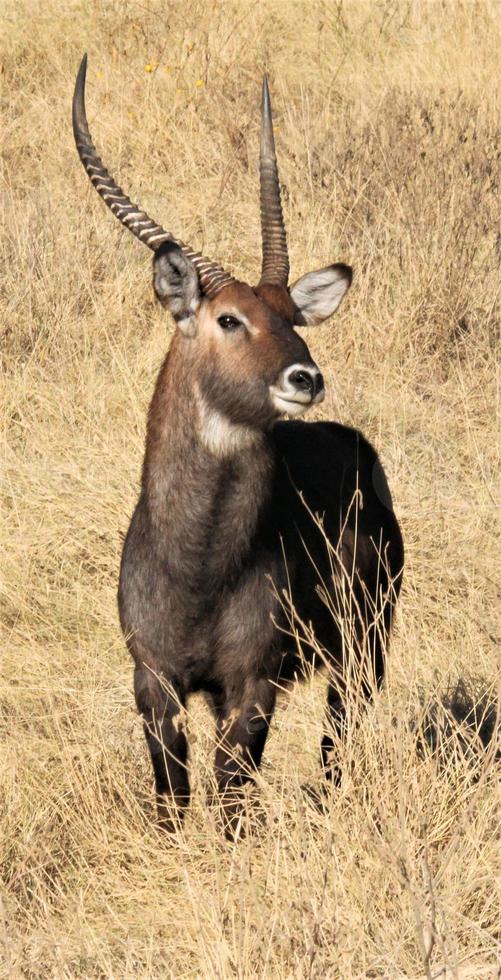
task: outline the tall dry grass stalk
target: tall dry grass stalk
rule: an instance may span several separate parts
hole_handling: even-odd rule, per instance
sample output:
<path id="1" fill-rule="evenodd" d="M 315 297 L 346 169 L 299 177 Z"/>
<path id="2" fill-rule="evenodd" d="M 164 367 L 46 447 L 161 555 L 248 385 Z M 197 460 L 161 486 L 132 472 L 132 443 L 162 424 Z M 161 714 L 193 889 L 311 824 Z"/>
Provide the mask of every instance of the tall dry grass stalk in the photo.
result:
<path id="1" fill-rule="evenodd" d="M 499 937 L 499 816 L 493 752 L 481 753 L 473 770 L 467 752 L 431 754 L 418 734 L 427 709 L 458 676 L 482 678 L 492 701 L 497 681 L 496 548 L 497 400 L 495 346 L 499 324 L 500 8 L 496 2 L 203 2 L 6 0 L 2 6 L 1 281 L 3 488 L 0 809 L 0 968 L 6 977 L 418 978 L 494 976 Z M 152 779 L 131 690 L 131 669 L 117 625 L 115 594 L 121 540 L 137 492 L 147 403 L 172 327 L 153 303 L 148 255 L 114 223 L 86 182 L 73 145 L 69 109 L 74 76 L 83 50 L 89 51 L 89 116 L 104 156 L 119 180 L 158 219 L 244 277 L 256 277 L 259 249 L 256 167 L 260 77 L 265 66 L 270 72 L 294 276 L 331 260 L 352 262 L 357 278 L 338 319 L 307 334 L 313 355 L 325 374 L 328 394 L 320 415 L 361 427 L 382 453 L 405 536 L 408 560 L 385 688 L 372 709 L 352 725 L 343 758 L 343 785 L 317 811 L 300 787 L 317 779 L 325 682 L 312 678 L 279 703 L 258 784 L 258 806 L 247 837 L 232 848 L 223 841 L 206 798 L 214 742 L 204 705 L 194 700 L 189 712 L 195 797 L 184 830 L 170 846 L 152 828 Z M 457 722 L 451 714 L 441 736 L 453 743 Z"/>

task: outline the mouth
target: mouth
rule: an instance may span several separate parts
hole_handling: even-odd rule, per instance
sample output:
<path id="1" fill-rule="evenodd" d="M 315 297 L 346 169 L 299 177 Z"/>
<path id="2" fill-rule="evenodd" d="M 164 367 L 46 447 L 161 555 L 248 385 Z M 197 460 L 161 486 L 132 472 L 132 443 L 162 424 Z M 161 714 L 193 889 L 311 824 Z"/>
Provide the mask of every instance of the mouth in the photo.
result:
<path id="1" fill-rule="evenodd" d="M 320 404 L 325 399 L 325 392 L 323 388 L 312 398 L 307 392 L 296 392 L 293 397 L 287 395 L 280 389 L 273 387 L 269 389 L 274 406 L 280 414 L 287 414 L 291 416 L 298 416 L 303 414 L 306 410 L 314 405 Z"/>

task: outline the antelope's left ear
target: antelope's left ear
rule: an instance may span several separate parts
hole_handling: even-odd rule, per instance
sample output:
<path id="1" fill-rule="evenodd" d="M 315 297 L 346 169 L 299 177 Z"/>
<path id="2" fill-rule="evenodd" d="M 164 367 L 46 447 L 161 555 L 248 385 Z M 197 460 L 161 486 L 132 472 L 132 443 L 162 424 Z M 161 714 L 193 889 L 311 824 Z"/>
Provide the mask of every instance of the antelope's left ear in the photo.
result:
<path id="1" fill-rule="evenodd" d="M 189 337 L 195 336 L 197 331 L 197 324 L 196 317 L 201 301 L 201 294 L 197 273 L 194 265 L 183 253 L 178 245 L 172 241 L 166 240 L 155 253 L 153 261 L 153 282 L 155 293 L 162 304 L 170 311 L 182 333 Z"/>
<path id="2" fill-rule="evenodd" d="M 352 278 L 352 267 L 342 264 L 336 264 L 307 274 L 299 279 L 290 289 L 290 295 L 296 307 L 294 323 L 298 325 L 314 325 L 320 323 L 334 313 L 351 284 Z"/>

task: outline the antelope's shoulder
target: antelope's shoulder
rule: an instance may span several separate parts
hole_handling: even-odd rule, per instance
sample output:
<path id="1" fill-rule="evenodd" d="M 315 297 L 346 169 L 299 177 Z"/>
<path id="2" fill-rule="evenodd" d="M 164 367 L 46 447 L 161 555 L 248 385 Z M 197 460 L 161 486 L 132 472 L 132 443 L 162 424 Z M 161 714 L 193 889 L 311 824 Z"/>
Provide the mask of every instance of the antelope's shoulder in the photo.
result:
<path id="1" fill-rule="evenodd" d="M 307 462 L 330 464 L 336 459 L 363 464 L 371 463 L 378 458 L 376 450 L 359 430 L 336 422 L 326 421 L 311 422 L 295 421 L 282 421 L 275 424 L 273 435 L 277 457 L 283 459 L 286 463 L 303 459 Z"/>
<path id="2" fill-rule="evenodd" d="M 388 510 L 392 510 L 392 500 L 386 476 L 376 450 L 358 429 L 333 422 L 315 422 L 287 421 L 277 423 L 273 431 L 276 458 L 280 469 L 282 484 L 286 481 L 291 483 L 296 490 L 304 493 L 307 501 L 314 509 L 329 509 L 348 506 L 356 490 L 361 491 L 366 501 L 374 499 Z"/>

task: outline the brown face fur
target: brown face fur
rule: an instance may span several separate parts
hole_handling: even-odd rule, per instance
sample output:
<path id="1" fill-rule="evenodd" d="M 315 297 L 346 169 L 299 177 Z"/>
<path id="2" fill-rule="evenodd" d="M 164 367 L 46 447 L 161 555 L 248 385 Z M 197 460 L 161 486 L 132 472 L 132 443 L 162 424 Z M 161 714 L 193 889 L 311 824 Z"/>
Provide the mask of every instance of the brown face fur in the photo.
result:
<path id="1" fill-rule="evenodd" d="M 170 366 L 178 361 L 177 373 L 182 377 L 184 387 L 193 391 L 208 431 L 217 426 L 220 432 L 229 425 L 248 428 L 254 431 L 267 428 L 281 415 L 297 416 L 324 398 L 323 379 L 303 340 L 295 331 L 294 324 L 316 324 L 330 316 L 339 305 L 351 282 L 351 269 L 341 264 L 329 266 L 303 276 L 289 288 L 270 284 L 261 284 L 254 288 L 234 280 L 224 286 L 214 295 L 204 295 L 195 266 L 176 244 L 166 240 L 156 252 L 153 267 L 153 282 L 156 294 L 178 323 L 179 332 L 171 350 Z"/>
<path id="2" fill-rule="evenodd" d="M 293 328 L 294 306 L 286 290 L 276 286 L 258 286 L 255 290 L 243 283 L 231 283 L 212 299 L 202 301 L 196 317 L 197 325 L 196 334 L 191 341 L 197 349 L 197 360 L 200 368 L 198 381 L 203 398 L 210 407 L 220 412 L 235 424 L 263 427 L 269 424 L 281 414 L 269 390 L 280 385 L 284 371 L 300 364 L 313 372 L 318 372 L 305 343 Z M 226 316 L 234 317 L 241 324 L 231 329 L 222 326 L 218 319 Z M 300 414 L 311 400 L 292 408 L 290 414 Z"/>

